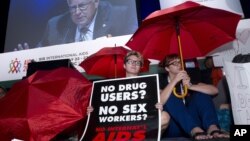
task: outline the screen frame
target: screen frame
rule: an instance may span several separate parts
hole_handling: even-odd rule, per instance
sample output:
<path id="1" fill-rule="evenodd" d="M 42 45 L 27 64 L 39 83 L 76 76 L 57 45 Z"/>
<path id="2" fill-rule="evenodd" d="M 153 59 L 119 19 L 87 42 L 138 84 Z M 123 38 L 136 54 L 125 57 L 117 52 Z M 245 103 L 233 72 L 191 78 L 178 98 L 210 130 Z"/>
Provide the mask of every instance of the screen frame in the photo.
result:
<path id="1" fill-rule="evenodd" d="M 58 9 L 54 7 L 42 5 L 46 9 L 47 8 L 44 13 L 41 10 L 37 12 L 36 10 L 43 9 L 39 7 L 38 8 L 37 3 L 42 4 L 46 3 L 47 2 L 41 2 L 36 1 L 32 2 L 32 0 L 27 0 L 25 4 L 22 0 L 22 4 L 17 0 L 8 0 L 9 4 L 9 8 L 7 14 L 6 23 L 4 34 L 5 39 L 3 39 L 3 52 L 5 53 L 9 52 L 13 52 L 19 43 L 23 44 L 27 41 L 31 49 L 32 48 L 36 47 L 39 42 L 44 34 L 44 31 L 46 27 L 47 23 L 50 18 L 61 14 L 67 11 L 68 10 L 68 6 L 66 2 L 65 1 L 57 0 L 53 0 L 58 2 L 59 3 L 64 3 Z M 22 16 L 18 16 L 18 14 L 26 16 L 24 13 L 28 11 L 18 9 L 19 6 L 24 9 L 26 9 L 22 7 L 27 7 L 34 11 L 30 12 L 29 12 L 27 17 L 24 17 L 24 19 L 28 17 L 32 17 L 31 15 L 35 15 L 35 11 L 39 14 L 38 16 L 34 16 L 34 20 L 33 18 L 28 19 L 28 21 L 21 19 Z M 135 16 L 138 16 L 137 4 L 135 1 Z M 19 10 L 16 15 L 14 12 L 11 13 L 13 6 L 16 10 L 14 11 Z M 116 3 L 120 4 L 115 0 L 108 0 L 106 1 L 110 1 L 111 4 Z M 26 5 L 30 2 L 35 3 L 34 7 Z M 20 21 L 24 21 L 26 22 L 21 22 L 17 24 L 18 27 L 15 26 L 16 23 L 15 20 Z M 124 4 L 129 3 L 125 0 L 123 0 L 119 3 Z M 30 21 L 35 21 L 33 29 L 32 29 L 32 25 Z M 136 26 L 139 26 L 139 19 L 137 18 L 136 23 L 137 21 Z M 58 5 L 55 5 L 56 2 L 51 2 L 53 4 L 54 5 L 58 7 Z M 14 35 L 18 36 L 14 39 L 13 40 L 13 35 Z M 51 0 L 46 0 L 48 1 L 47 4 L 50 3 L 50 1 Z M 28 29 L 29 31 L 25 32 L 25 29 Z M 33 31 L 31 33 L 30 29 L 30 27 Z M 21 34 L 24 34 L 28 36 L 24 36 Z M 132 3 L 135 0 L 131 0 Z M 48 8 L 50 12 L 47 10 Z M 19 18 L 19 20 L 17 19 L 15 18 Z M 35 34 L 33 33 L 35 30 Z M 46 7 L 50 7 L 50 10 L 49 8 Z M 45 15 L 44 17 L 42 16 Z M 36 25 L 39 24 L 38 26 Z M 37 28 L 34 27 L 39 27 Z"/>

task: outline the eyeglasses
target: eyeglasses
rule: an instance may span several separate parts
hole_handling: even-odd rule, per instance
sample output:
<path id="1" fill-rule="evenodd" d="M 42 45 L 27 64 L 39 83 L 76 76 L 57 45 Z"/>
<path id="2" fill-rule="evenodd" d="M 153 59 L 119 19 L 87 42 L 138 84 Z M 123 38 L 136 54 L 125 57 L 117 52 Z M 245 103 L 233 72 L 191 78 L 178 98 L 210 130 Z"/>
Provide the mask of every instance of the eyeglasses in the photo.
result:
<path id="1" fill-rule="evenodd" d="M 128 64 L 132 64 L 130 65 L 135 64 L 137 66 L 141 66 L 142 65 L 141 61 L 137 61 L 129 59 L 126 61 Z"/>
<path id="2" fill-rule="evenodd" d="M 180 59 L 179 61 L 175 61 L 171 63 L 170 63 L 166 66 L 174 65 L 175 66 L 179 66 L 181 63 Z"/>
<path id="3" fill-rule="evenodd" d="M 81 3 L 77 5 L 71 6 L 69 6 L 69 11 L 72 13 L 76 13 L 77 9 L 77 7 L 80 11 L 84 11 L 87 10 L 88 6 L 89 8 L 90 3 L 92 3 L 92 1 L 87 2 L 89 3 Z"/>

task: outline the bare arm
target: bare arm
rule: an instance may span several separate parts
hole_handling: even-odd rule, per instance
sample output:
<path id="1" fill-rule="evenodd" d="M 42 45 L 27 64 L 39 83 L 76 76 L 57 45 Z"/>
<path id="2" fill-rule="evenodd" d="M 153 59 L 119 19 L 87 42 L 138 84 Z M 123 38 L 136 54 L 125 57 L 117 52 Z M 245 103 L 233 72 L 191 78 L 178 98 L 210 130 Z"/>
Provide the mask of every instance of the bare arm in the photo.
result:
<path id="1" fill-rule="evenodd" d="M 210 95 L 214 95 L 218 94 L 218 90 L 215 86 L 208 84 L 203 83 L 199 83 L 194 85 L 191 85 L 190 80 L 190 78 L 186 72 L 187 71 L 181 71 L 181 72 L 177 74 L 161 92 L 160 99 L 162 104 L 165 104 L 169 98 L 176 84 L 180 81 L 182 81 L 183 84 L 187 86 L 189 90 L 191 90 L 204 93 Z"/>
<path id="2" fill-rule="evenodd" d="M 169 98 L 171 94 L 174 87 L 175 87 L 175 83 L 171 82 L 161 91 L 160 98 L 160 102 L 163 104 L 165 104 Z"/>
<path id="3" fill-rule="evenodd" d="M 192 85 L 188 88 L 191 90 L 200 92 L 210 95 L 217 95 L 218 94 L 218 90 L 215 86 L 208 84 L 203 83 L 199 83 L 195 85 Z"/>
<path id="4" fill-rule="evenodd" d="M 182 81 L 184 85 L 188 86 L 188 89 L 191 90 L 199 92 L 210 95 L 214 95 L 218 94 L 218 90 L 215 86 L 210 84 L 200 83 L 193 85 L 190 83 L 190 78 L 187 74 Z"/>

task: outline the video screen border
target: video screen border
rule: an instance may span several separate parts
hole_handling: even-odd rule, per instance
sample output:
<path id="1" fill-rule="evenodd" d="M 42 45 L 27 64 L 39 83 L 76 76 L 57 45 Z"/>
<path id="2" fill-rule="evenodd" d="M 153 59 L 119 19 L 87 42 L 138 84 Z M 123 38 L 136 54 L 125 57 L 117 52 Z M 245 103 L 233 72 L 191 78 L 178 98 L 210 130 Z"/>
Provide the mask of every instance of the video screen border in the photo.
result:
<path id="1" fill-rule="evenodd" d="M 45 0 L 41 1 L 37 0 L 27 0 L 23 1 L 17 0 L 9 0 L 9 10 L 6 22 L 6 31 L 2 31 L 5 33 L 3 41 L 3 46 L 4 48 L 2 52 L 12 52 L 16 48 L 18 43 L 24 43 L 28 41 L 30 48 L 34 48 L 41 39 L 44 33 L 48 20 L 52 17 L 60 14 L 68 10 L 68 6 L 66 1 L 58 0 Z M 137 19 L 137 27 L 141 20 L 139 13 L 140 9 L 138 9 L 138 0 L 130 0 L 131 2 L 135 2 L 135 6 Z M 129 0 L 105 0 L 110 2 L 113 5 L 117 5 L 122 4 L 127 2 Z M 14 21 L 22 21 L 17 23 Z M 14 14 L 12 9 L 14 9 L 15 13 Z M 16 35 L 16 39 L 14 38 Z"/>

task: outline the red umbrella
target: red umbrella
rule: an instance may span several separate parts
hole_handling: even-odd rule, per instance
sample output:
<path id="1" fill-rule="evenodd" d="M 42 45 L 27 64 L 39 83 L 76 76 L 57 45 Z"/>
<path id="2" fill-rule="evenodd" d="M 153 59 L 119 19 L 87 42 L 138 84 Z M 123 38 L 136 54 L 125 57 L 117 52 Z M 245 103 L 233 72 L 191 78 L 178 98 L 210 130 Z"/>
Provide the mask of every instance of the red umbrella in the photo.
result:
<path id="1" fill-rule="evenodd" d="M 196 3 L 191 1 L 187 1 L 179 5 L 169 8 L 161 10 L 156 11 L 149 15 L 142 23 L 142 24 L 126 44 L 129 47 L 134 50 L 141 52 L 145 57 L 154 59 L 161 60 L 168 54 L 176 53 L 180 55 L 182 68 L 184 68 L 183 58 L 187 59 L 191 59 L 196 57 L 203 56 L 222 45 L 235 39 L 235 34 L 237 26 L 241 16 L 224 10 L 216 9 L 207 7 Z M 181 96 L 177 95 L 174 90 L 174 94 L 178 97 L 183 98 L 187 93 L 187 87 L 184 87 L 184 94 Z"/>
<path id="2" fill-rule="evenodd" d="M 87 74 L 93 75 L 97 75 L 102 76 L 108 78 L 125 77 L 125 70 L 123 65 L 124 63 L 124 58 L 126 55 L 130 50 L 127 49 L 121 46 L 117 47 L 105 47 L 101 49 L 95 53 L 90 56 L 82 62 L 80 64 L 81 67 L 83 67 Z M 143 72 L 148 71 L 150 62 L 148 59 L 144 59 L 144 65 L 141 70 Z"/>
<path id="3" fill-rule="evenodd" d="M 165 55 L 175 53 L 180 54 L 182 61 L 182 55 L 185 59 L 189 59 L 205 55 L 216 48 L 222 45 L 235 39 L 236 28 L 241 16 L 224 10 L 217 9 L 211 8 L 195 3 L 191 1 L 187 1 L 187 2 L 173 7 L 161 10 L 156 11 L 149 15 L 142 23 L 142 24 L 126 44 L 129 47 L 134 50 L 141 52 L 145 57 L 159 60 L 163 59 Z"/>
<path id="4" fill-rule="evenodd" d="M 80 73 L 76 70 L 65 68 L 59 68 L 51 71 L 38 71 L 29 77 L 15 84 L 4 98 L 0 99 L 0 137 L 9 140 L 15 138 L 25 140 L 50 140 L 60 133 L 70 129 L 76 130 L 78 124 L 83 122 L 85 118 L 92 84 Z"/>

